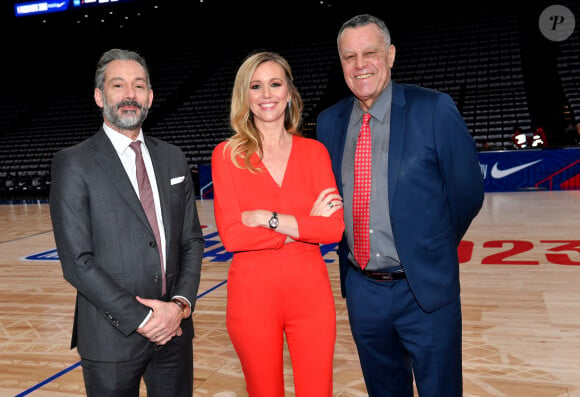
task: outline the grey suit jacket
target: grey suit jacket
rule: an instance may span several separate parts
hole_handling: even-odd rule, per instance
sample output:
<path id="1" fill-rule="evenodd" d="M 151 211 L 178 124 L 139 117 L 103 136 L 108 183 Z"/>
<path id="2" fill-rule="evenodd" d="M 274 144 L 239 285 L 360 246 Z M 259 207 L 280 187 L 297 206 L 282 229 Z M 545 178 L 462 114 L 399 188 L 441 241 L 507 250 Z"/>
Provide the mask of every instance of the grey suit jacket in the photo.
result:
<path id="1" fill-rule="evenodd" d="M 146 350 L 149 341 L 135 331 L 149 312 L 149 308 L 139 303 L 134 297 L 161 299 L 160 260 L 153 233 L 136 193 L 111 142 L 102 128 L 92 137 L 79 144 L 62 150 L 55 155 L 52 164 L 52 178 L 49 202 L 56 243 L 65 279 L 78 290 L 71 347 L 77 347 L 82 358 L 97 361 L 122 361 L 136 358 Z M 166 238 L 166 255 L 167 299 L 175 295 L 185 296 L 194 306 L 199 285 L 204 242 L 195 202 L 193 183 L 187 161 L 179 148 L 154 138 L 144 137 L 155 171 L 159 192 Z M 193 336 L 193 325 L 191 317 L 182 322 L 183 336 L 174 338 L 174 343 L 190 343 Z M 172 185 L 170 179 L 184 176 L 183 181 Z"/>

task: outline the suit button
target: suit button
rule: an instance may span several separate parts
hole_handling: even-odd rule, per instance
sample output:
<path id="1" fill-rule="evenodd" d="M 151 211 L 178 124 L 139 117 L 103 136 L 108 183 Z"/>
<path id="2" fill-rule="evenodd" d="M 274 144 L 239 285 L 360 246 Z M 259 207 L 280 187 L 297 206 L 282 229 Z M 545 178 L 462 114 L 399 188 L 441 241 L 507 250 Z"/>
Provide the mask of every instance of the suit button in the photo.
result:
<path id="1" fill-rule="evenodd" d="M 153 240 L 149 242 L 149 246 L 152 247 L 156 247 L 157 243 L 156 245 L 156 242 Z"/>
<path id="2" fill-rule="evenodd" d="M 153 278 L 153 279 L 155 282 L 159 282 L 160 277 L 159 275 L 155 275 Z"/>

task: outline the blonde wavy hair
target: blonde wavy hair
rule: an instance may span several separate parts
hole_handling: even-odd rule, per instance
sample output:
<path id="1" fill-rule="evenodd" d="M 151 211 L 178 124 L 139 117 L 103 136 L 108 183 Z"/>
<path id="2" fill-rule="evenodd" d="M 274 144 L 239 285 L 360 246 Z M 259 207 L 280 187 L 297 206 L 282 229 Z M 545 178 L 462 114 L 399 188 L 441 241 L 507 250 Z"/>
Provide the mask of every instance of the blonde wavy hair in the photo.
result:
<path id="1" fill-rule="evenodd" d="M 229 138 L 225 148 L 231 147 L 231 160 L 238 168 L 245 168 L 253 172 L 258 172 L 258 167 L 249 160 L 254 153 L 262 153 L 262 142 L 260 133 L 255 124 L 253 114 L 250 109 L 249 98 L 250 81 L 256 69 L 265 62 L 275 62 L 283 68 L 288 86 L 291 100 L 286 108 L 284 119 L 284 126 L 290 135 L 301 135 L 300 129 L 302 121 L 303 101 L 293 82 L 293 77 L 290 66 L 286 59 L 276 53 L 266 51 L 252 54 L 247 57 L 238 70 L 236 75 L 231 99 L 230 120 L 230 125 L 234 132 L 233 136 Z"/>

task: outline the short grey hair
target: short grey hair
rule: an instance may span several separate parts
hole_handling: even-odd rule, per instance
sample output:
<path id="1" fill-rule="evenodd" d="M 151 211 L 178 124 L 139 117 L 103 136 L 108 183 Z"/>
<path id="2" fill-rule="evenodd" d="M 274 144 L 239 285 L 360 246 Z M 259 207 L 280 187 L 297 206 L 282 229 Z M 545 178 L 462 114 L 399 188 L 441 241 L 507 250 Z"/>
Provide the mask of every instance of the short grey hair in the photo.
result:
<path id="1" fill-rule="evenodd" d="M 371 24 L 375 24 L 379 29 L 383 35 L 385 41 L 385 45 L 387 49 L 391 45 L 391 40 L 390 33 L 384 21 L 372 15 L 368 14 L 361 14 L 356 16 L 355 16 L 344 23 L 338 33 L 337 38 L 337 49 L 339 46 L 339 42 L 342 34 L 345 29 L 350 28 L 354 28 L 364 26 Z"/>
<path id="2" fill-rule="evenodd" d="M 133 51 L 122 49 L 112 49 L 104 52 L 97 64 L 95 75 L 95 88 L 104 89 L 105 72 L 109 63 L 115 60 L 134 61 L 138 62 L 144 69 L 146 76 L 146 82 L 149 89 L 151 89 L 151 86 L 149 72 L 145 59 L 140 55 Z"/>

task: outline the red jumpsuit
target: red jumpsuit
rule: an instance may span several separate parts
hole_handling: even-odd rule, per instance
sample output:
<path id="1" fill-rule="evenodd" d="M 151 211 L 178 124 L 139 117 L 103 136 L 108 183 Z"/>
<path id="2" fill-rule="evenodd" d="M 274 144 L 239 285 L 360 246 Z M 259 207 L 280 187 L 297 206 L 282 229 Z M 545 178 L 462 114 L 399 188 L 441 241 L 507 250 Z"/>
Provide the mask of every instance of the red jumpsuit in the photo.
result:
<path id="1" fill-rule="evenodd" d="M 282 184 L 278 186 L 255 154 L 253 158 L 262 170 L 255 173 L 237 167 L 232 163 L 229 148 L 224 152 L 225 141 L 214 149 L 212 160 L 212 173 L 214 188 L 214 213 L 219 234 L 226 250 L 234 253 L 229 273 L 227 288 L 227 327 L 230 338 L 242 364 L 249 397 L 284 397 L 283 356 L 284 334 L 287 340 L 293 369 L 296 397 L 331 397 L 334 347 L 336 336 L 336 316 L 333 296 L 325 263 L 318 245 L 339 242 L 344 229 L 343 210 L 336 211 L 331 217 L 309 216 L 312 206 L 322 189 L 336 186 L 328 153 L 325 147 L 316 140 L 293 136 L 292 147 Z M 263 209 L 296 216 L 299 230 L 298 241 L 285 244 L 286 235 L 261 227 L 246 227 L 241 222 L 242 211 Z"/>

